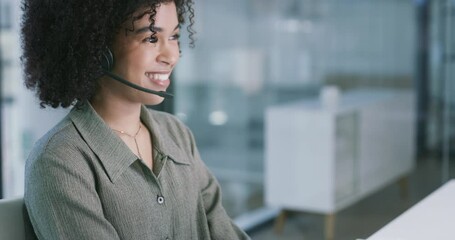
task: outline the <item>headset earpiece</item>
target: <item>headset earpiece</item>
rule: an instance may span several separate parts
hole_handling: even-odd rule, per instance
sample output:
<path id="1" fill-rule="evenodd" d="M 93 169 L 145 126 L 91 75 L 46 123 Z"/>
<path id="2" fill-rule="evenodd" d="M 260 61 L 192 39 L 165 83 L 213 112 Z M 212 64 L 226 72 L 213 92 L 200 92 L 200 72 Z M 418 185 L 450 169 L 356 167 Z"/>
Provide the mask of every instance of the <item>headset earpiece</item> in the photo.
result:
<path id="1" fill-rule="evenodd" d="M 114 57 L 112 51 L 107 47 L 106 47 L 102 54 L 102 55 L 100 58 L 100 63 L 102 67 L 105 71 L 110 71 L 113 69 L 114 63 Z"/>

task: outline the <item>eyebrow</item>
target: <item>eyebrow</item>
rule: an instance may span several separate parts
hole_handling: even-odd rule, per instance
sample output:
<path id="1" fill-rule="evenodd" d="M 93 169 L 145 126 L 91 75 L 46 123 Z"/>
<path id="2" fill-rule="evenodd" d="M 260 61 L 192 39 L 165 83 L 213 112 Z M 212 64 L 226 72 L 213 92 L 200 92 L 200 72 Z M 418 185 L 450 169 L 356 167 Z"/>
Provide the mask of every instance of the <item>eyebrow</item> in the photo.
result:
<path id="1" fill-rule="evenodd" d="M 140 28 L 135 31 L 136 36 L 137 34 L 141 34 L 145 32 L 151 31 L 151 29 L 152 27 L 154 31 L 158 32 L 162 32 L 163 30 L 163 28 L 154 26 L 150 27 L 151 26 L 147 26 Z M 174 31 L 180 27 L 180 24 L 176 24 L 178 25 L 172 30 Z"/>

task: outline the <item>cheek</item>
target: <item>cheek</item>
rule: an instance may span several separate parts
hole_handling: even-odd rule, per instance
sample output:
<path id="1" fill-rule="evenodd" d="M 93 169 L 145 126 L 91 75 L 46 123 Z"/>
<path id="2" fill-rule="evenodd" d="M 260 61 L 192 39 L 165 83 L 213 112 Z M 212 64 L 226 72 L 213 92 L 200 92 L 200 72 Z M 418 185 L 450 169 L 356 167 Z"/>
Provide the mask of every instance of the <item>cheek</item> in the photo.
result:
<path id="1" fill-rule="evenodd" d="M 134 73 L 138 73 L 138 71 L 143 72 L 141 71 L 145 69 L 152 64 L 152 56 L 144 51 L 134 51 L 136 52 L 132 52 L 124 59 L 123 63 L 127 69 L 125 69 L 129 72 Z"/>

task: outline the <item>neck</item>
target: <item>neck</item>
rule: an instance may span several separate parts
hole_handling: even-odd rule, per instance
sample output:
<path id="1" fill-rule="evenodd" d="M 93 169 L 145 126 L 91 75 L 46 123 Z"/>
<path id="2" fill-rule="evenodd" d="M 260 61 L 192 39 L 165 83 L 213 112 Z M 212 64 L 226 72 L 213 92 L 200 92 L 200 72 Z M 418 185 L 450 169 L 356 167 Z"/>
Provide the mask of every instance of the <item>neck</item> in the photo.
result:
<path id="1" fill-rule="evenodd" d="M 98 94 L 90 101 L 94 109 L 98 114 L 106 123 L 109 126 L 113 129 L 124 131 L 129 133 L 133 133 L 137 130 L 140 123 L 141 104 L 136 102 L 132 102 L 126 101 L 117 97 L 110 97 L 109 94 Z"/>

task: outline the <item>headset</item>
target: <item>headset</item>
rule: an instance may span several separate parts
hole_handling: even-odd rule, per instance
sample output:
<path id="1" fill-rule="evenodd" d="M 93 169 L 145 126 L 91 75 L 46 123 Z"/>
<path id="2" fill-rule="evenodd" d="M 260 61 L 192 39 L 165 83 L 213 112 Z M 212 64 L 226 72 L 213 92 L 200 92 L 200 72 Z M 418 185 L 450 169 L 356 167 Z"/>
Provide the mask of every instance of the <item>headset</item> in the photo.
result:
<path id="1" fill-rule="evenodd" d="M 101 56 L 99 59 L 102 68 L 105 74 L 106 75 L 119 82 L 133 88 L 138 90 L 144 92 L 157 95 L 166 98 L 171 98 L 174 96 L 173 95 L 164 91 L 157 91 L 140 86 L 133 83 L 113 73 L 112 71 L 114 64 L 114 56 L 111 50 L 107 47 L 106 47 Z"/>

